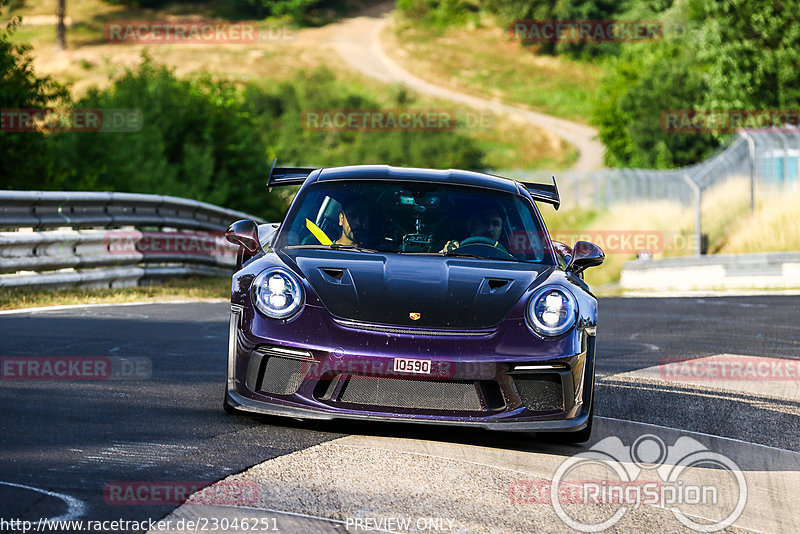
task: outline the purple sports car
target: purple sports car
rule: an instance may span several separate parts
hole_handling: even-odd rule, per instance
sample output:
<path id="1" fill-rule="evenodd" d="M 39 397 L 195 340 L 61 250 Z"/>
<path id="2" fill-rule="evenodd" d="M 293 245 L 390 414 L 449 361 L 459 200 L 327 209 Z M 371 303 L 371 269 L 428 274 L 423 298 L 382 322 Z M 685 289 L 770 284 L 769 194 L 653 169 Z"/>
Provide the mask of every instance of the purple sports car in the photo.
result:
<path id="1" fill-rule="evenodd" d="M 551 241 L 534 201 L 560 206 L 556 184 L 526 184 L 477 172 L 368 166 L 314 169 L 272 168 L 267 186 L 302 185 L 281 225 L 260 225 L 246 219 L 232 224 L 225 236 L 239 246 L 238 271 L 233 275 L 225 410 L 308 418 L 401 421 L 555 433 L 550 437 L 576 442 L 588 440 L 592 426 L 597 302 L 583 280 L 583 269 L 603 263 L 604 253 L 594 244 L 578 241 L 573 248 Z"/>

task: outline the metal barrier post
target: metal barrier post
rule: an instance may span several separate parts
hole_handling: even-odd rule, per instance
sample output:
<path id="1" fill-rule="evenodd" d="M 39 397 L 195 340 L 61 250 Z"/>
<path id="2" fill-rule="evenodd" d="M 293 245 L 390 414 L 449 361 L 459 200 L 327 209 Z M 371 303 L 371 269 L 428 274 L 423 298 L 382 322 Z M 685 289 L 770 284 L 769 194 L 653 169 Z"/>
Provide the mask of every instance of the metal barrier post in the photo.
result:
<path id="1" fill-rule="evenodd" d="M 702 237 L 701 228 L 701 190 L 698 184 L 687 174 L 683 174 L 682 177 L 684 180 L 694 192 L 695 200 L 695 256 L 701 256 L 701 241 Z"/>

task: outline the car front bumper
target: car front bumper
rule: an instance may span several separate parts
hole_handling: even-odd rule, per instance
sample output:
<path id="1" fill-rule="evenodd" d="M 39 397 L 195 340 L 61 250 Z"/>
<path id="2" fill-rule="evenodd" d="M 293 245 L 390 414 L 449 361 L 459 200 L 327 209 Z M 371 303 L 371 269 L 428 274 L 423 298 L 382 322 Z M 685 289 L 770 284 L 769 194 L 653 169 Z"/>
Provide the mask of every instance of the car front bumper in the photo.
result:
<path id="1" fill-rule="evenodd" d="M 410 335 L 406 332 L 369 331 L 319 315 L 308 319 L 317 321 L 321 330 L 315 342 L 293 338 L 291 332 L 304 331 L 303 327 L 264 332 L 253 310 L 234 305 L 231 317 L 226 404 L 239 411 L 304 419 L 342 419 L 405 422 L 476 427 L 506 431 L 566 432 L 579 431 L 587 426 L 592 401 L 594 369 L 594 337 L 583 330 L 576 330 L 560 342 L 518 343 L 505 331 L 493 331 L 464 340 L 457 335 L 441 336 Z M 431 375 L 421 376 L 394 372 L 391 365 L 395 357 L 430 359 L 434 364 Z"/>

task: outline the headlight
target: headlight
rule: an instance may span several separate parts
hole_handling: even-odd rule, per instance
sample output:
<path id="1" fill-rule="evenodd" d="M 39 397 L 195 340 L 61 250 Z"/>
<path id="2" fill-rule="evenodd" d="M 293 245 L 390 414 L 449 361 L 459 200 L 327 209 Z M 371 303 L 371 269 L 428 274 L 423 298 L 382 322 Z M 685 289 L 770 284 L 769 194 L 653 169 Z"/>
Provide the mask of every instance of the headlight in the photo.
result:
<path id="1" fill-rule="evenodd" d="M 257 309 L 269 317 L 277 319 L 285 319 L 296 313 L 303 304 L 303 293 L 301 284 L 294 275 L 283 269 L 270 269 L 263 272 L 256 277 L 251 287 L 251 298 Z"/>
<path id="2" fill-rule="evenodd" d="M 577 315 L 577 306 L 573 295 L 565 288 L 553 286 L 548 286 L 538 290 L 529 301 L 526 315 L 530 326 L 539 333 L 548 336 L 556 336 L 564 333 L 574 325 Z"/>

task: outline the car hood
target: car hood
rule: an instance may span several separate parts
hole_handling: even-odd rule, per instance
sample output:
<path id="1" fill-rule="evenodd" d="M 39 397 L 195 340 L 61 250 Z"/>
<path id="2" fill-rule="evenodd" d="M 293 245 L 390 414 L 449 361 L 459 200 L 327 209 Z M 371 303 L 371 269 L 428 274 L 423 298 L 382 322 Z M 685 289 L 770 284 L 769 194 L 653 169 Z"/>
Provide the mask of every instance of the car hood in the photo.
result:
<path id="1" fill-rule="evenodd" d="M 523 294 L 539 277 L 549 275 L 553 266 L 518 262 L 456 258 L 431 255 L 390 254 L 312 249 L 292 249 L 285 252 L 306 279 L 329 312 L 339 318 L 368 323 L 435 328 L 490 328 L 501 322 L 515 306 Z"/>

